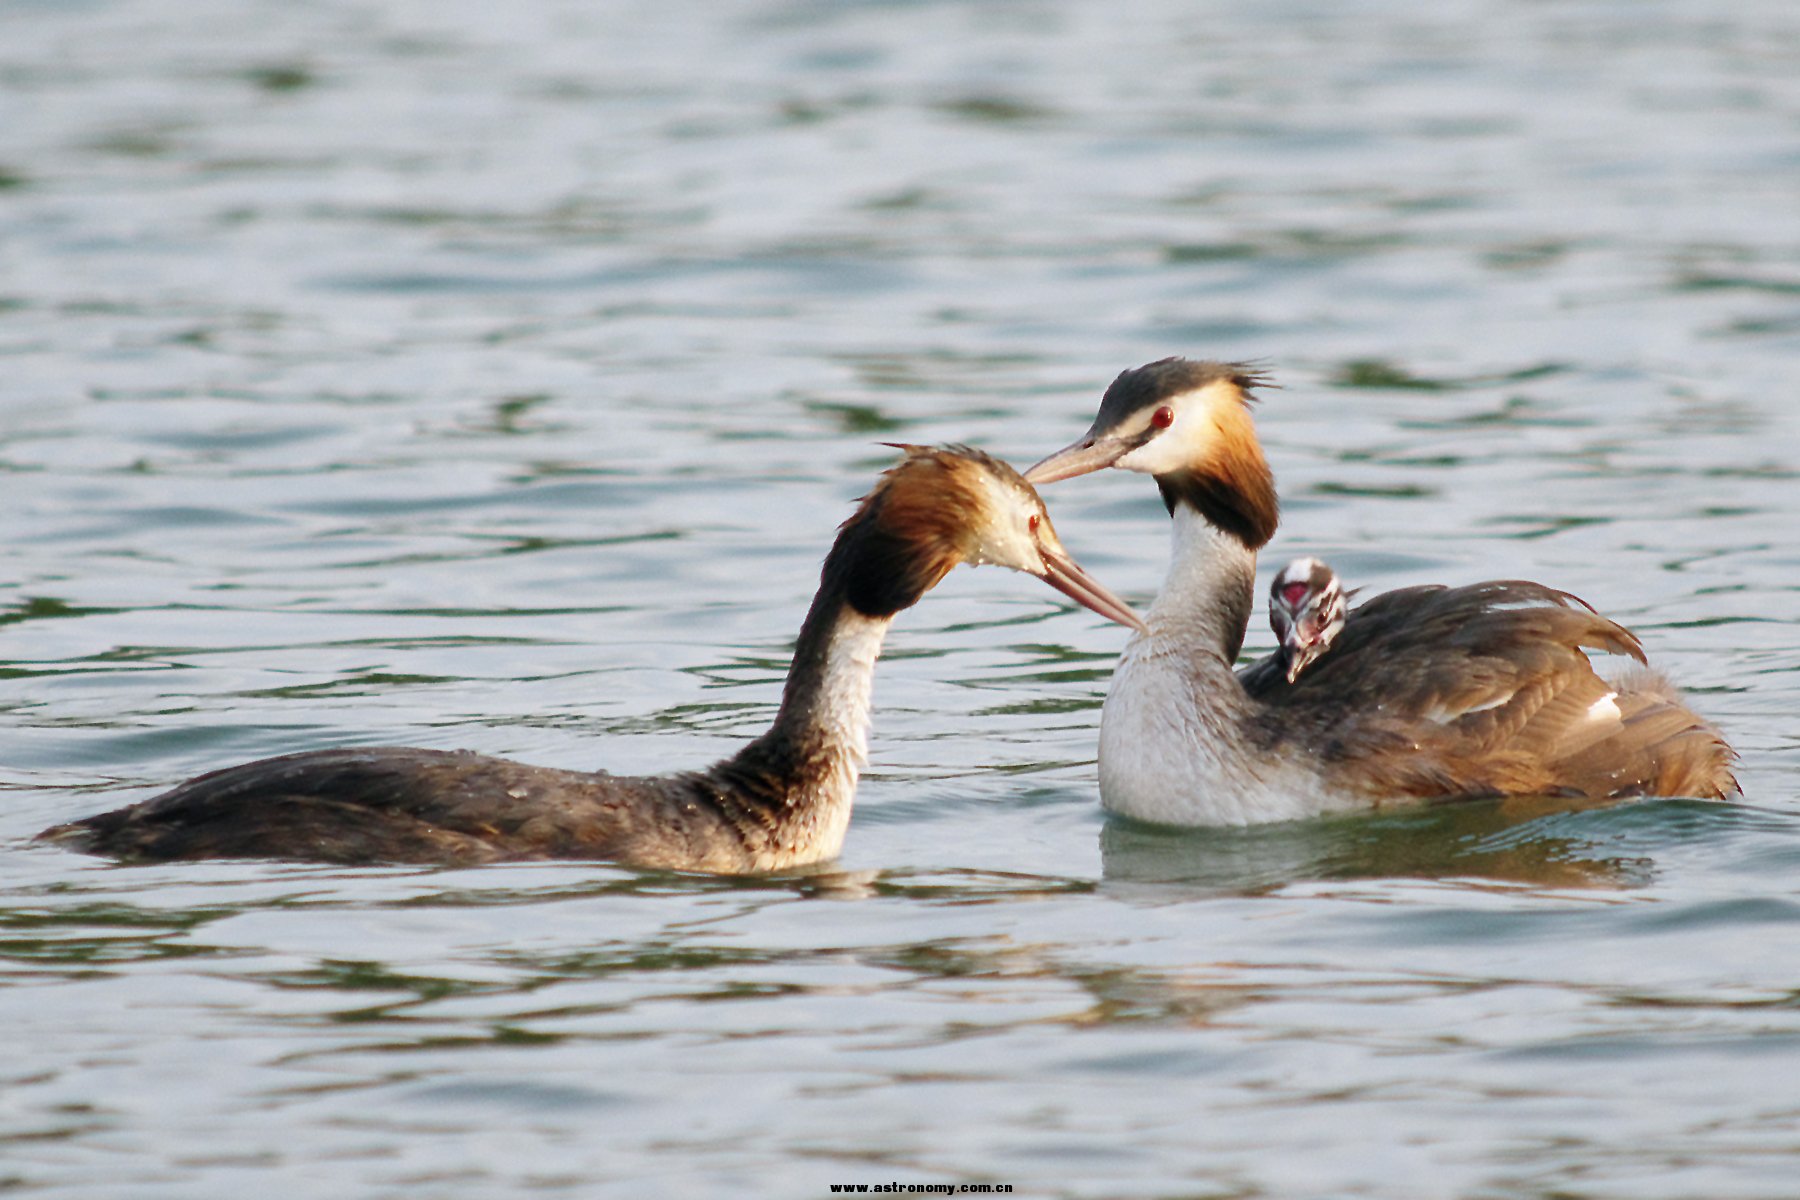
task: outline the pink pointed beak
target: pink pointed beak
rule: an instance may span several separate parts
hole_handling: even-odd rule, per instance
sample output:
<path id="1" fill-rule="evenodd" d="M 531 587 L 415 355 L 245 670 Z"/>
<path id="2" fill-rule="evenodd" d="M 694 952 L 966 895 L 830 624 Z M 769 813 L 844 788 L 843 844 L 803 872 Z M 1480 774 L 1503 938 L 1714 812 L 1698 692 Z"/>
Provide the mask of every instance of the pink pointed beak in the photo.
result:
<path id="1" fill-rule="evenodd" d="M 1040 549 L 1046 568 L 1043 578 L 1049 585 L 1099 615 L 1140 632 L 1147 632 L 1147 624 L 1128 604 L 1091 576 L 1069 556 L 1041 545 Z"/>
<path id="2" fill-rule="evenodd" d="M 1096 437 L 1091 434 L 1050 455 L 1025 471 L 1024 478 L 1034 485 L 1045 484 L 1093 472 L 1110 466 L 1141 444 L 1143 440 L 1114 437 Z"/>

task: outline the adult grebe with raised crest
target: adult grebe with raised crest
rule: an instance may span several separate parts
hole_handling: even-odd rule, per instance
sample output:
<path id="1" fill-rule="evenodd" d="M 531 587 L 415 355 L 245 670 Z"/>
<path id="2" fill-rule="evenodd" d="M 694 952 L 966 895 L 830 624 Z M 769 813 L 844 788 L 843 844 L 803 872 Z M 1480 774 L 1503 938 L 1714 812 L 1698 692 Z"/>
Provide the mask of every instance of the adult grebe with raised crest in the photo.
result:
<path id="1" fill-rule="evenodd" d="M 960 563 L 1001 565 L 1036 576 L 1108 619 L 1142 630 L 1139 616 L 1078 566 L 1062 548 L 1038 495 L 1011 467 L 974 449 L 904 446 L 904 460 L 886 472 L 841 528 L 825 561 L 818 591 L 800 632 L 778 715 L 770 729 L 728 759 L 702 770 L 652 777 L 626 777 L 546 768 L 465 752 L 396 747 L 327 749 L 257 761 L 202 775 L 152 799 L 45 831 L 40 838 L 129 861 L 268 858 L 347 863 L 414 862 L 467 864 L 501 860 L 609 859 L 638 865 L 726 873 L 766 872 L 832 859 L 844 841 L 869 726 L 872 671 L 889 624 Z"/>
<path id="2" fill-rule="evenodd" d="M 1520 580 L 1407 588 L 1376 597 L 1350 611 L 1330 650 L 1289 679 L 1286 667 L 1233 672 L 1253 603 L 1256 554 L 1277 529 L 1276 487 L 1251 419 L 1250 396 L 1263 377 L 1247 365 L 1170 358 L 1122 373 L 1107 390 L 1088 434 L 1025 472 L 1038 485 L 1113 466 L 1153 476 L 1174 523 L 1174 553 L 1165 585 L 1146 615 L 1148 628 L 1129 639 L 1103 706 L 1099 751 L 1100 790 L 1104 806 L 1140 819 L 1179 825 L 1246 824 L 1437 797 L 1507 794 L 1566 794 L 1597 798 L 1642 795 L 1721 797 L 1737 791 L 1730 750 L 1717 728 L 1693 712 L 1664 678 L 1646 668 L 1638 638 L 1567 593 Z M 1598 676 L 1584 648 L 1626 655 L 1641 664 L 1609 682 Z"/>

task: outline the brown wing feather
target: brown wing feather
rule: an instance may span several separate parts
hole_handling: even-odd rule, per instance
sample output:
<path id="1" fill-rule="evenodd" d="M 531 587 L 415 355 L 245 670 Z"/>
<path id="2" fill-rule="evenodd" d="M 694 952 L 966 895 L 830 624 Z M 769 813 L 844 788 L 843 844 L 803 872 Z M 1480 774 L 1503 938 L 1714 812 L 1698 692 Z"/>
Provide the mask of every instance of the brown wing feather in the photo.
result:
<path id="1" fill-rule="evenodd" d="M 1270 738 L 1307 744 L 1368 790 L 1402 795 L 1568 793 L 1598 797 L 1639 794 L 1722 796 L 1738 790 L 1729 768 L 1731 753 L 1715 727 L 1695 715 L 1661 677 L 1642 671 L 1612 685 L 1600 678 L 1584 650 L 1603 650 L 1644 662 L 1639 639 L 1568 593 L 1524 581 L 1494 581 L 1456 588 L 1416 587 L 1386 593 L 1353 610 L 1337 643 L 1292 684 L 1259 663 L 1239 675 L 1247 691 L 1273 709 Z"/>

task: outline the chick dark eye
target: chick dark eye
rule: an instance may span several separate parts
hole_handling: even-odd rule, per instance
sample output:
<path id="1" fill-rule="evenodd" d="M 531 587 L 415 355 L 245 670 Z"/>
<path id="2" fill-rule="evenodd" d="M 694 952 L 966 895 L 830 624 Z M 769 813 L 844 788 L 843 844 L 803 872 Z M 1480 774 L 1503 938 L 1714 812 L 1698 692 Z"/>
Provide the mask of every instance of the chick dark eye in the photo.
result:
<path id="1" fill-rule="evenodd" d="M 1151 425 L 1158 429 L 1166 429 L 1173 424 L 1175 415 L 1172 408 L 1165 406 L 1156 409 L 1151 418 Z"/>

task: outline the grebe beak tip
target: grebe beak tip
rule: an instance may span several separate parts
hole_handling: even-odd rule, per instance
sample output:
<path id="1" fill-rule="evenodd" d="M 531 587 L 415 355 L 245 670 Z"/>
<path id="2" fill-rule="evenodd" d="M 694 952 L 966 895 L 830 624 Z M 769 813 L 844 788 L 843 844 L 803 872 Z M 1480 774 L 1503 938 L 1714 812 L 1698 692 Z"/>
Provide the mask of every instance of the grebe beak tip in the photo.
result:
<path id="1" fill-rule="evenodd" d="M 1149 631 L 1145 622 L 1125 601 L 1113 593 L 1066 555 L 1044 549 L 1042 554 L 1046 569 L 1041 577 L 1051 586 L 1097 614 L 1142 633 Z"/>

